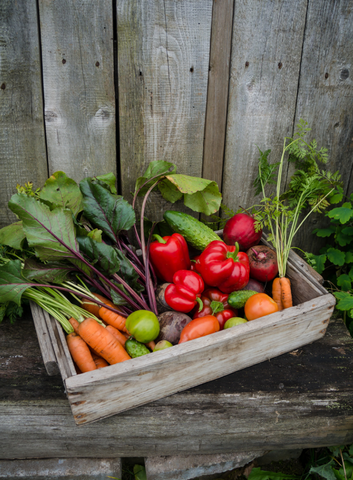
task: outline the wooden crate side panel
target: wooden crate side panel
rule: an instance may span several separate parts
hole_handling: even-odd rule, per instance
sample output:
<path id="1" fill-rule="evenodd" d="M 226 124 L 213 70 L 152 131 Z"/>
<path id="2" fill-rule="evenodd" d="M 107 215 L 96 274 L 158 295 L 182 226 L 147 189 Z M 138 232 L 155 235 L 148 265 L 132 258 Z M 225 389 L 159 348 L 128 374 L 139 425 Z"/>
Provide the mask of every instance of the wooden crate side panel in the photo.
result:
<path id="1" fill-rule="evenodd" d="M 2 180 L 0 196 L 0 223 L 1 227 L 13 222 L 17 219 L 6 206 L 12 194 L 16 193 L 16 185 L 31 181 L 35 187 L 41 186 L 48 176 L 44 130 L 40 54 L 36 1 L 16 2 L 9 0 L 3 0 L 0 4 L 0 153 Z"/>
<path id="2" fill-rule="evenodd" d="M 253 182 L 257 175 L 259 153 L 257 146 L 263 151 L 272 148 L 271 161 L 279 161 L 282 150 L 284 137 L 292 134 L 293 121 L 295 110 L 307 0 L 298 0 L 294 9 L 291 0 L 280 1 L 276 0 L 243 0 L 235 2 L 228 109 L 223 188 L 224 204 L 236 210 L 241 206 L 246 208 L 255 204 Z"/>
<path id="3" fill-rule="evenodd" d="M 353 11 L 351 2 L 347 0 L 328 2 L 324 0 L 308 1 L 308 9 L 299 85 L 295 122 L 297 124 L 301 118 L 306 120 L 311 128 L 309 138 L 317 140 L 318 145 L 328 148 L 329 159 L 326 168 L 332 172 L 339 170 L 342 176 L 346 194 L 352 193 L 353 189 L 352 163 L 353 141 L 353 78 L 352 73 L 353 51 Z M 321 214 L 309 216 L 305 228 L 299 231 L 295 239 L 296 244 L 307 251 L 318 253 L 321 246 L 325 245 L 327 239 L 320 239 L 311 233 L 313 229 L 327 225 L 327 221 Z"/>
<path id="4" fill-rule="evenodd" d="M 220 187 L 222 184 L 224 156 L 227 110 L 229 78 L 233 16 L 234 0 L 218 0 L 213 3 L 212 25 L 211 36 L 210 59 L 207 98 L 203 166 L 203 178 L 209 179 L 215 181 Z"/>
<path id="5" fill-rule="evenodd" d="M 152 160 L 164 160 L 174 162 L 178 167 L 178 172 L 201 177 L 209 59 L 212 7 L 212 0 L 190 0 L 179 2 L 172 0 L 148 0 L 144 2 L 137 0 L 120 0 L 117 6 L 119 109 L 120 154 L 122 185 L 122 194 L 130 201 L 136 180 L 144 171 Z M 148 217 L 161 219 L 162 212 L 171 206 L 152 194 L 148 212 Z"/>
<path id="6" fill-rule="evenodd" d="M 54 351 L 53 344 L 51 340 L 47 325 L 47 313 L 43 309 L 33 302 L 30 302 L 30 306 L 32 314 L 34 324 L 42 357 L 48 375 L 56 375 L 60 373 L 56 356 Z"/>
<path id="7" fill-rule="evenodd" d="M 282 354 L 318 339 L 324 335 L 335 301 L 334 297 L 328 294 L 301 305 L 237 327 L 237 329 L 222 332 L 179 345 L 171 349 L 109 367 L 104 370 L 91 372 L 66 379 L 66 389 L 76 423 L 82 424 L 94 421 L 217 378 Z M 254 343 L 254 335 L 260 340 Z"/>
<path id="8" fill-rule="evenodd" d="M 112 4 L 111 0 L 76 2 L 72 0 L 39 0 L 42 46 L 46 128 L 49 164 L 49 174 L 61 170 L 76 181 L 86 177 L 111 172 L 116 173 L 116 134 L 113 45 Z"/>

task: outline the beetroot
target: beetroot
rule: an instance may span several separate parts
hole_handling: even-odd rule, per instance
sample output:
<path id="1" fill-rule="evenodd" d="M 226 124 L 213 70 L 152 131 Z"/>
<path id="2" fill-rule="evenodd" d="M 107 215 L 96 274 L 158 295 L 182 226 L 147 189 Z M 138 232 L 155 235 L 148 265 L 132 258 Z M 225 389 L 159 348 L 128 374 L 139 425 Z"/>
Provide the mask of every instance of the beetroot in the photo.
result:
<path id="1" fill-rule="evenodd" d="M 255 221 L 249 214 L 245 213 L 238 213 L 228 220 L 224 226 L 223 235 L 224 240 L 227 245 L 233 245 L 237 242 L 241 251 L 246 251 L 251 247 L 258 244 L 261 238 L 262 234 L 262 230 L 256 232 L 254 227 Z"/>
<path id="2" fill-rule="evenodd" d="M 248 283 L 244 288 L 243 290 L 251 290 L 255 291 L 259 293 L 263 293 L 265 292 L 265 288 L 264 284 L 257 280 L 250 278 Z"/>
<path id="3" fill-rule="evenodd" d="M 268 247 L 264 245 L 258 245 L 252 247 L 246 252 L 249 258 L 250 268 L 250 277 L 263 282 L 270 281 L 277 276 L 278 270 L 277 257 L 275 251 Z"/>

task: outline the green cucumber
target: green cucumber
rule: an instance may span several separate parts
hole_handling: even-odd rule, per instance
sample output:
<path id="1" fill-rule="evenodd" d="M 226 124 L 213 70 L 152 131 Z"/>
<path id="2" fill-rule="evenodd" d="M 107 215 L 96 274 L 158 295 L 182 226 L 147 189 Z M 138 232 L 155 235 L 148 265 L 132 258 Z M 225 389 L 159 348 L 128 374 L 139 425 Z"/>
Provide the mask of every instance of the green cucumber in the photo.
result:
<path id="1" fill-rule="evenodd" d="M 150 350 L 143 344 L 131 338 L 129 338 L 125 343 L 125 347 L 127 352 L 130 356 L 132 358 L 136 358 L 150 353 Z"/>
<path id="2" fill-rule="evenodd" d="M 185 213 L 169 210 L 164 213 L 164 219 L 175 232 L 181 234 L 190 245 L 199 250 L 204 250 L 213 240 L 223 241 L 215 232 L 206 225 L 193 217 Z"/>
<path id="3" fill-rule="evenodd" d="M 250 290 L 238 290 L 240 291 L 235 291 L 229 294 L 227 302 L 232 308 L 236 308 L 236 309 L 244 307 L 245 304 L 247 300 L 255 294 L 259 293 L 258 292 Z"/>

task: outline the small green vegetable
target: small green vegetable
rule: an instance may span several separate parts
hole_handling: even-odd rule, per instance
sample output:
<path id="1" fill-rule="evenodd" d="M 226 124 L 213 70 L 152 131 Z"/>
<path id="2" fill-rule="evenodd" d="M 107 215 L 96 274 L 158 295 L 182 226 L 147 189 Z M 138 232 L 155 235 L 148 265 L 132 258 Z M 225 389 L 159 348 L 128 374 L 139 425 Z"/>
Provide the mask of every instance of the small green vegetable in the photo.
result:
<path id="1" fill-rule="evenodd" d="M 126 341 L 125 346 L 127 352 L 132 358 L 136 358 L 147 354 L 150 353 L 149 349 L 143 344 L 131 338 Z"/>
<path id="2" fill-rule="evenodd" d="M 189 244 L 199 250 L 204 250 L 208 245 L 210 243 L 215 240 L 222 241 L 222 239 L 211 229 L 206 225 L 190 215 L 182 212 L 173 211 L 169 210 L 164 213 L 164 219 L 174 231 L 182 235 Z"/>
<path id="3" fill-rule="evenodd" d="M 241 290 L 233 292 L 228 296 L 228 303 L 232 308 L 236 308 L 236 309 L 244 307 L 245 304 L 248 299 L 258 292 L 250 290 Z"/>

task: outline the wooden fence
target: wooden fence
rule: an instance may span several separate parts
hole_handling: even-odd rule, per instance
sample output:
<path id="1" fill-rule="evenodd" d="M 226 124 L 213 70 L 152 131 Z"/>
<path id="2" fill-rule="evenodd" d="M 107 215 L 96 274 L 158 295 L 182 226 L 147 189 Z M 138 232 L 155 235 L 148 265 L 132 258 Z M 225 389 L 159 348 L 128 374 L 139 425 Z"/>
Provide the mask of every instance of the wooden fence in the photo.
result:
<path id="1" fill-rule="evenodd" d="M 51 173 L 61 169 L 77 181 L 84 177 L 114 171 L 117 175 L 120 192 L 129 199 L 135 180 L 152 160 L 163 159 L 177 163 L 178 172 L 217 180 L 225 202 L 230 208 L 247 207 L 254 203 L 252 183 L 255 177 L 258 158 L 257 147 L 272 149 L 272 160 L 280 152 L 284 136 L 293 134 L 296 125 L 302 117 L 312 128 L 312 137 L 330 150 L 328 169 L 341 171 L 346 193 L 352 193 L 353 139 L 353 0 L 18 0 L 2 0 L 0 4 L 0 156 L 2 175 L 0 194 L 0 224 L 5 225 L 14 220 L 6 205 L 17 184 L 29 181 L 40 187 Z M 315 220 L 314 216 L 295 243 L 310 250 L 315 250 L 311 233 Z M 165 205 L 157 198 L 150 207 L 157 215 Z"/>

